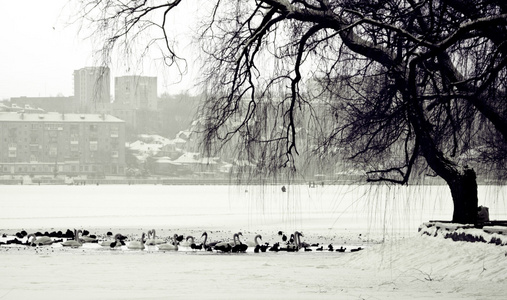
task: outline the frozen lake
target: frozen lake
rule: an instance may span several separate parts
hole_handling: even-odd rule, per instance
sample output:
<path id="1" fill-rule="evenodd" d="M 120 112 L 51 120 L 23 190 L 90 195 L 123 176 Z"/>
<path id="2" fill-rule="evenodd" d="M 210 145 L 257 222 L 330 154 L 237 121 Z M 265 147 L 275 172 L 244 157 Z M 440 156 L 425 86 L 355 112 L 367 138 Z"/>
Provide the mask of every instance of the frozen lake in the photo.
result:
<path id="1" fill-rule="evenodd" d="M 239 299 L 455 299 L 501 299 L 507 293 L 506 254 L 504 247 L 483 243 L 465 243 L 418 235 L 417 228 L 423 222 L 433 219 L 450 220 L 453 206 L 446 186 L 401 187 L 331 186 L 311 188 L 307 186 L 287 186 L 287 192 L 281 192 L 281 186 L 250 187 L 240 186 L 101 185 L 97 186 L 1 186 L 0 233 L 13 233 L 22 229 L 29 231 L 62 230 L 69 228 L 87 229 L 101 235 L 110 230 L 128 235 L 131 240 L 138 239 L 140 233 L 156 227 L 157 235 L 165 238 L 175 233 L 200 235 L 201 231 L 208 231 L 213 238 L 241 231 L 247 239 L 261 232 L 264 242 L 279 242 L 278 230 L 288 233 L 298 230 L 304 233 L 304 241 L 313 242 L 364 246 L 365 250 L 352 253 L 324 252 L 234 253 L 227 254 L 193 251 L 164 252 L 152 245 L 144 250 L 111 249 L 94 244 L 86 244 L 76 249 L 63 248 L 59 243 L 44 247 L 1 246 L 0 299 L 170 299 L 174 298 Z M 506 188 L 482 186 L 480 190 L 480 204 L 490 207 L 491 219 L 506 219 Z"/>
<path id="2" fill-rule="evenodd" d="M 416 233 L 419 225 L 429 220 L 450 220 L 452 216 L 452 201 L 447 186 L 400 186 L 336 185 L 309 187 L 305 185 L 287 186 L 287 192 L 281 192 L 281 186 L 224 186 L 122 185 L 91 185 L 53 186 L 49 185 L 15 186 L 0 186 L 2 197 L 0 216 L 0 229 L 27 229 L 106 228 L 192 228 L 205 230 L 218 229 L 255 231 L 259 230 L 315 232 L 324 235 L 336 234 L 351 231 L 370 235 L 374 237 L 396 235 L 404 236 Z M 494 186 L 479 186 L 479 204 L 489 207 L 491 219 L 507 219 L 507 188 Z"/>
<path id="3" fill-rule="evenodd" d="M 79 227 L 142 227 L 149 226 L 180 227 L 243 228 L 252 230 L 270 228 L 284 230 L 331 230 L 357 229 L 375 232 L 381 230 L 386 233 L 411 233 L 423 222 L 430 220 L 449 220 L 452 216 L 452 201 L 447 186 L 364 186 L 358 185 L 328 186 L 312 188 L 305 186 L 287 186 L 287 192 L 282 192 L 280 186 L 204 186 L 143 185 L 53 186 L 49 185 L 15 186 L 0 186 L 2 197 L 2 208 L 0 212 L 0 229 Z M 491 219 L 507 219 L 506 188 L 494 186 L 479 186 L 479 204 L 490 208 Z"/>

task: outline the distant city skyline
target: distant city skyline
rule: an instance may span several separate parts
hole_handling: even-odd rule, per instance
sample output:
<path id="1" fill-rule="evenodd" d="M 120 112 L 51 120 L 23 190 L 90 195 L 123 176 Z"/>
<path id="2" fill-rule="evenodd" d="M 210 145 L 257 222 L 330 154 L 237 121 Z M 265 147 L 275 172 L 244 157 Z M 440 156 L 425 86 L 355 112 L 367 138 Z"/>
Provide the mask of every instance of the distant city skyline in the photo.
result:
<path id="1" fill-rule="evenodd" d="M 0 51 L 0 100 L 5 100 L 14 97 L 35 97 L 74 96 L 73 74 L 74 70 L 92 66 L 99 66 L 101 62 L 94 56 L 95 50 L 91 40 L 78 36 L 78 25 L 68 25 L 74 7 L 66 0 L 41 1 L 37 0 L 23 0 L 21 1 L 8 1 L 3 4 L 4 11 L 8 12 L 0 21 L 0 27 L 2 31 L 3 46 Z M 158 90 L 160 94 L 167 92 L 172 94 L 182 92 L 192 86 L 191 75 L 187 75 L 180 84 L 176 84 L 177 76 L 174 70 L 168 70 L 151 62 L 147 62 L 145 68 L 136 70 L 125 64 L 118 66 L 111 66 L 111 84 L 115 84 L 113 78 L 126 75 L 155 76 L 159 78 L 159 86 Z M 193 58 L 186 57 L 190 63 Z M 114 91 L 114 86 L 109 90 Z"/>

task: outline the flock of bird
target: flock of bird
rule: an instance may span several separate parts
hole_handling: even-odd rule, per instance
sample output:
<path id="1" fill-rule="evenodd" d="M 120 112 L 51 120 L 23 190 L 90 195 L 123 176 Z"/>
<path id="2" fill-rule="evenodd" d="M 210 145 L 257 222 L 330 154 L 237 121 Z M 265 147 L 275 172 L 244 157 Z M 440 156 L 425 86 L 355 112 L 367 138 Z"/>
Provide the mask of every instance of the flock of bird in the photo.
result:
<path id="1" fill-rule="evenodd" d="M 175 234 L 170 238 L 166 239 L 158 238 L 155 229 L 149 230 L 147 233 L 143 232 L 140 240 L 128 240 L 127 236 L 120 234 L 113 235 L 110 231 L 106 234 L 106 238 L 99 240 L 96 235 L 92 235 L 86 230 L 69 229 L 64 233 L 60 231 L 48 233 L 37 232 L 29 234 L 25 231 L 17 232 L 14 238 L 0 243 L 0 245 L 5 244 L 19 244 L 29 246 L 47 246 L 55 244 L 60 244 L 64 247 L 78 248 L 82 246 L 86 243 L 96 243 L 101 246 L 106 248 L 117 249 L 123 247 L 132 250 L 143 250 L 152 245 L 162 251 L 176 251 L 184 249 L 189 249 L 197 251 L 213 251 L 223 253 L 245 253 L 248 249 L 252 249 L 256 253 L 270 251 L 276 252 L 283 251 L 289 252 L 306 251 L 330 251 L 345 252 L 346 248 L 342 247 L 335 249 L 331 243 L 326 247 L 317 243 L 311 244 L 301 241 L 302 233 L 297 231 L 290 235 L 290 238 L 281 231 L 277 232 L 282 240 L 271 245 L 267 242 L 261 243 L 263 237 L 258 233 L 253 240 L 249 242 L 242 242 L 240 237 L 244 237 L 241 232 L 233 233 L 232 240 L 220 241 L 208 241 L 208 233 L 204 232 L 201 236 L 202 243 L 196 243 L 196 238 L 190 235 L 186 237 L 182 235 Z M 364 249 L 361 247 L 357 247 L 349 250 L 350 252 L 354 252 Z M 2 238 L 8 238 L 4 234 Z"/>

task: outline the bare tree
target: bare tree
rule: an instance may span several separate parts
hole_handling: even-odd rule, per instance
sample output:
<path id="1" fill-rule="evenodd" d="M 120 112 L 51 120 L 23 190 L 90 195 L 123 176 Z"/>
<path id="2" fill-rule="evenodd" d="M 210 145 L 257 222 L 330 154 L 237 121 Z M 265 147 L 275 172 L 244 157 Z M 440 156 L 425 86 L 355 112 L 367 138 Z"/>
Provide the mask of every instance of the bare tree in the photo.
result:
<path id="1" fill-rule="evenodd" d="M 206 150 L 218 149 L 233 140 L 243 146 L 240 155 L 256 163 L 259 170 L 276 170 L 283 167 L 293 167 L 302 147 L 302 134 L 313 135 L 310 150 L 320 155 L 346 151 L 348 159 L 369 163 L 368 180 L 408 184 L 416 166 L 426 165 L 449 185 L 454 203 L 453 222 L 476 223 L 478 198 L 476 175 L 471 160 L 463 159 L 467 154 L 476 153 L 491 165 L 499 165 L 505 170 L 507 131 L 506 69 L 507 59 L 507 5 L 501 0 L 338 0 L 302 0 L 233 1 L 213 0 L 208 18 L 200 28 L 199 37 L 207 61 L 203 72 L 208 96 L 202 107 L 202 120 Z M 129 46 L 130 40 L 151 25 L 159 29 L 169 62 L 175 62 L 178 57 L 169 38 L 171 29 L 166 26 L 166 19 L 181 2 L 86 0 L 83 11 L 86 17 L 99 15 L 95 20 L 105 37 L 105 54 L 117 45 Z M 158 19 L 151 16 L 155 11 L 163 11 Z"/>

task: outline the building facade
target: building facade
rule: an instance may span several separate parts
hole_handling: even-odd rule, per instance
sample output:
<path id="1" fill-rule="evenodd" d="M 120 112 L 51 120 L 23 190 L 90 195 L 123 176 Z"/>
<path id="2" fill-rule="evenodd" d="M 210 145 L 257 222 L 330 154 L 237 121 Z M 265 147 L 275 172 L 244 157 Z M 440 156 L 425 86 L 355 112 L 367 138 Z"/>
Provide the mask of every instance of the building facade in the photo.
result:
<path id="1" fill-rule="evenodd" d="M 115 106 L 136 110 L 157 110 L 157 77 L 141 76 L 137 76 L 127 76 L 115 77 Z"/>
<path id="2" fill-rule="evenodd" d="M 125 171 L 125 122 L 110 115 L 104 114 L 80 114 L 0 112 L 0 175 L 85 175 L 93 177 L 101 177 L 105 175 L 123 175 Z"/>
<path id="3" fill-rule="evenodd" d="M 158 124 L 158 112 L 157 77 L 141 76 L 127 76 L 115 77 L 115 99 L 113 103 L 112 114 L 117 117 L 125 121 L 128 128 L 135 132 L 153 132 Z"/>
<path id="4" fill-rule="evenodd" d="M 111 113 L 110 83 L 110 69 L 107 67 L 86 67 L 75 71 L 74 72 L 74 92 L 75 112 L 80 113 Z"/>

